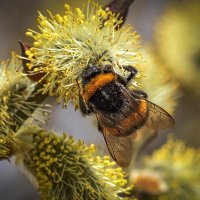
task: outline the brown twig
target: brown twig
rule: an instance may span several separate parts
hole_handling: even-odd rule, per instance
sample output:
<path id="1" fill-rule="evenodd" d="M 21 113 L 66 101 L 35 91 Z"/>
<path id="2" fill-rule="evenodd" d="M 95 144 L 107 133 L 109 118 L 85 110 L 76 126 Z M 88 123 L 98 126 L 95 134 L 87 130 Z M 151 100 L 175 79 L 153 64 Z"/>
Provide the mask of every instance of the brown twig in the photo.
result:
<path id="1" fill-rule="evenodd" d="M 120 25 L 122 26 L 125 21 L 128 14 L 128 12 L 130 5 L 135 1 L 133 0 L 114 0 L 108 4 L 104 7 L 104 9 L 108 7 L 112 12 L 117 13 L 119 14 L 119 18 L 122 18 L 123 19 L 123 23 Z"/>
<path id="2" fill-rule="evenodd" d="M 23 58 L 22 57 L 22 62 L 24 71 L 27 75 L 28 78 L 35 82 L 41 81 L 42 79 L 45 75 L 45 74 L 46 73 L 42 72 L 33 73 L 34 68 L 31 70 L 28 69 L 27 65 L 29 62 L 28 57 L 27 59 L 26 51 L 30 49 L 31 48 L 30 45 L 19 40 L 19 43 L 21 47 L 21 54 Z"/>

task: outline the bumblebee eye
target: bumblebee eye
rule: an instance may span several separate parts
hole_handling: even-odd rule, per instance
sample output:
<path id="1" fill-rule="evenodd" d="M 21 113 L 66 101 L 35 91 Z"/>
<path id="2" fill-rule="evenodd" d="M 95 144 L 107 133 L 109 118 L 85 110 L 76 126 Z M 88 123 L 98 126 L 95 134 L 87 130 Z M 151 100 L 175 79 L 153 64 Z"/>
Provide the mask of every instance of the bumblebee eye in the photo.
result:
<path id="1" fill-rule="evenodd" d="M 97 75 L 101 73 L 101 69 L 99 67 L 93 66 L 88 70 L 87 78 L 91 78 L 90 79 L 95 77 Z"/>
<path id="2" fill-rule="evenodd" d="M 86 68 L 83 72 L 81 76 L 82 77 L 82 81 L 83 85 L 87 84 L 89 81 L 97 75 L 101 73 L 102 73 L 102 68 L 95 66 L 90 66 Z"/>

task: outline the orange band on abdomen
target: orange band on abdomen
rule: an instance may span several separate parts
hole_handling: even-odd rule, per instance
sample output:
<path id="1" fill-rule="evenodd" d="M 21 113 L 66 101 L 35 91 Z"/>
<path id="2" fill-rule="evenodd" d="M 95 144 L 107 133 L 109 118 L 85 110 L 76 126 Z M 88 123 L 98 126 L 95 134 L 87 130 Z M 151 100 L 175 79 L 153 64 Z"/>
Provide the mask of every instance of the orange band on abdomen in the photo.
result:
<path id="1" fill-rule="evenodd" d="M 94 93 L 102 87 L 111 82 L 114 80 L 115 80 L 115 75 L 112 73 L 109 73 L 105 74 L 100 74 L 95 77 L 96 78 L 91 79 L 91 81 L 87 84 L 86 85 L 84 88 L 83 95 L 84 98 L 87 102 L 94 94 Z"/>

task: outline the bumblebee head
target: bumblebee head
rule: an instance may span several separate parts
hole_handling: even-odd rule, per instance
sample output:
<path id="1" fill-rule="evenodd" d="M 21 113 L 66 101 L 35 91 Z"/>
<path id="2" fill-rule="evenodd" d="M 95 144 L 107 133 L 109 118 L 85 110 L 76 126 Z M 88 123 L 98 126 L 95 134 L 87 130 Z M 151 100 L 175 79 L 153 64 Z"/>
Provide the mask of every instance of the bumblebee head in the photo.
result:
<path id="1" fill-rule="evenodd" d="M 113 68 L 109 65 L 104 66 L 106 67 L 98 66 L 89 66 L 84 69 L 81 75 L 82 81 L 83 86 L 90 82 L 90 80 L 94 78 L 98 75 L 102 73 L 109 73 L 113 72 L 112 69 Z"/>

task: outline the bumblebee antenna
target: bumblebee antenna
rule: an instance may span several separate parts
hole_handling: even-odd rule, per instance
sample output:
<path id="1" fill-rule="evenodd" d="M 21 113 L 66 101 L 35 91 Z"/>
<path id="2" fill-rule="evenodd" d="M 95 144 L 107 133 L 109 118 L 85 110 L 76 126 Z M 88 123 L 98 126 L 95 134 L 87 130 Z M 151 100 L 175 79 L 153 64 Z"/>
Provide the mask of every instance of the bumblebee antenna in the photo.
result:
<path id="1" fill-rule="evenodd" d="M 82 96 L 83 95 L 83 91 L 79 83 L 79 77 L 77 77 L 76 80 L 76 82 L 78 86 L 79 90 L 79 94 Z"/>

